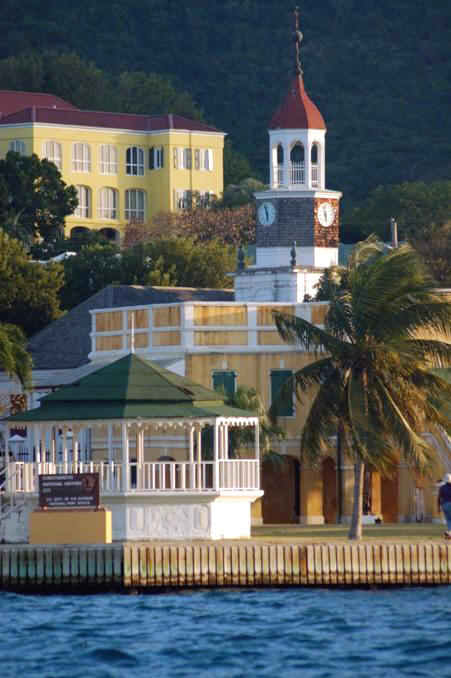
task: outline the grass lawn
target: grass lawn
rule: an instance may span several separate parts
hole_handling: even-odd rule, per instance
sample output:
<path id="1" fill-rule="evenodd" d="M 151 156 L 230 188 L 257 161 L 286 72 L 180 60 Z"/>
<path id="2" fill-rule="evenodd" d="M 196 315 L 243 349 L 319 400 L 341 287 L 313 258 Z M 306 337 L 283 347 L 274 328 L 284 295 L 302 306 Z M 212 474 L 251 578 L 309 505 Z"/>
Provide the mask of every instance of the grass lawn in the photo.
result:
<path id="1" fill-rule="evenodd" d="M 259 541 L 270 542 L 323 542 L 327 541 L 340 542 L 347 542 L 348 526 L 329 524 L 322 526 L 307 526 L 295 524 L 287 525 L 265 525 L 252 527 L 251 539 Z M 446 526 L 426 523 L 415 524 L 390 524 L 363 526 L 363 542 L 388 541 L 405 541 L 409 542 L 430 541 L 444 541 L 443 536 Z"/>

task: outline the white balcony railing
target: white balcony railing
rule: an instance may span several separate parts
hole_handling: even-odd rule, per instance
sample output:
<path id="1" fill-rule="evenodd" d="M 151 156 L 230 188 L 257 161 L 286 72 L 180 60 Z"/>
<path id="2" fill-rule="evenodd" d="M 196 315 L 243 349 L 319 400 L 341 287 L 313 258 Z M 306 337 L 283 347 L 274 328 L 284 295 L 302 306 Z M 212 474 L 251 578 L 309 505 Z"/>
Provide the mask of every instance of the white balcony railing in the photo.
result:
<path id="1" fill-rule="evenodd" d="M 292 185 L 301 185 L 305 184 L 305 162 L 292 162 L 290 168 L 290 177 Z"/>
<path id="2" fill-rule="evenodd" d="M 101 495 L 116 494 L 126 491 L 141 493 L 190 492 L 210 492 L 220 490 L 259 490 L 259 462 L 255 459 L 234 459 L 228 460 L 197 462 L 160 462 L 130 463 L 126 470 L 126 483 L 123 487 L 122 464 L 117 462 L 89 462 L 74 464 L 69 464 L 10 462 L 7 468 L 5 488 L 10 494 L 23 493 L 38 493 L 38 474 L 99 473 Z"/>
<path id="3" fill-rule="evenodd" d="M 319 168 L 318 164 L 312 164 L 311 169 L 311 183 L 312 187 L 318 187 L 319 185 Z"/>

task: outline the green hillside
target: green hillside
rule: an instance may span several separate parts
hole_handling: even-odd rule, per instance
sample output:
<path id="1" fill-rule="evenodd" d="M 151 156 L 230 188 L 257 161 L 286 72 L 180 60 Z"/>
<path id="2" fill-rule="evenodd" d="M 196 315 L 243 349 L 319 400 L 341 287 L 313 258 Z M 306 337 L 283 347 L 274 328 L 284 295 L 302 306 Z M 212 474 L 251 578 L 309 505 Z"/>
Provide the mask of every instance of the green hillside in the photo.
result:
<path id="1" fill-rule="evenodd" d="M 451 71 L 451 1 L 441 0 L 304 0 L 300 9 L 303 34 L 302 58 L 306 87 L 328 124 L 328 187 L 343 190 L 348 199 L 360 199 L 377 185 L 420 179 L 426 181 L 450 178 L 451 130 L 449 75 Z M 19 14 L 17 0 L 4 0 L 0 5 L 1 59 L 34 49 L 73 51 L 115 76 L 124 71 L 143 71 L 172 77 L 177 88 L 189 92 L 203 112 L 205 119 L 228 132 L 236 149 L 244 153 L 263 179 L 267 176 L 267 124 L 285 92 L 290 78 L 293 47 L 291 39 L 293 0 L 85 0 L 27 0 L 21 3 Z"/>

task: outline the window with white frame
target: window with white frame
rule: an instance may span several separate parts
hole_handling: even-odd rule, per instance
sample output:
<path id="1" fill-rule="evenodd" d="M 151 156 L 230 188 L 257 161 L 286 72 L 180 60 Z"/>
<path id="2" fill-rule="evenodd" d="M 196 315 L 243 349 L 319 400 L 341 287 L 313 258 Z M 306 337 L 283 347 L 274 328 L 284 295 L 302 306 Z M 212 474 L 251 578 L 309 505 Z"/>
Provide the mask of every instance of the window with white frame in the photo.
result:
<path id="1" fill-rule="evenodd" d="M 151 147 L 149 150 L 149 169 L 159 169 L 164 167 L 164 151 L 163 147 Z"/>
<path id="2" fill-rule="evenodd" d="M 12 151 L 19 153 L 21 155 L 25 155 L 26 150 L 25 143 L 21 140 L 12 140 L 9 146 L 9 150 Z"/>
<path id="3" fill-rule="evenodd" d="M 85 218 L 90 218 L 91 214 L 91 190 L 89 187 L 81 185 L 76 186 L 78 199 L 78 206 L 73 213 L 78 217 Z"/>
<path id="4" fill-rule="evenodd" d="M 54 163 L 59 170 L 63 169 L 62 168 L 62 147 L 60 143 L 53 140 L 46 140 L 43 144 L 43 157 L 49 161 Z"/>
<path id="5" fill-rule="evenodd" d="M 173 150 L 174 168 L 183 169 L 192 169 L 192 148 L 174 148 Z"/>
<path id="6" fill-rule="evenodd" d="M 210 206 L 214 198 L 214 194 L 212 191 L 208 191 L 202 192 L 203 191 L 199 192 L 198 196 L 197 206 L 205 208 Z"/>
<path id="7" fill-rule="evenodd" d="M 125 217 L 127 220 L 144 221 L 145 217 L 146 195 L 144 191 L 137 189 L 130 189 L 125 191 Z"/>
<path id="8" fill-rule="evenodd" d="M 118 152 L 116 147 L 112 145 L 108 144 L 104 144 L 99 147 L 99 172 L 102 174 L 116 175 L 118 171 Z"/>
<path id="9" fill-rule="evenodd" d="M 188 209 L 192 207 L 192 191 L 188 190 L 174 190 L 174 205 L 175 209 Z"/>
<path id="10" fill-rule="evenodd" d="M 136 147 L 129 147 L 126 151 L 126 174 L 136 176 L 144 176 L 144 152 L 142 148 Z"/>
<path id="11" fill-rule="evenodd" d="M 200 170 L 212 171 L 214 166 L 213 161 L 213 153 L 212 149 L 200 149 Z"/>
<path id="12" fill-rule="evenodd" d="M 181 166 L 185 169 L 191 169 L 192 167 L 192 152 L 191 148 L 183 148 L 182 159 L 182 164 Z"/>
<path id="13" fill-rule="evenodd" d="M 72 150 L 72 171 L 77 172 L 91 172 L 91 155 L 90 146 L 81 142 L 73 143 Z"/>
<path id="14" fill-rule="evenodd" d="M 99 206 L 98 210 L 100 218 L 107 219 L 118 219 L 118 193 L 115 189 L 108 187 L 104 187 L 100 189 L 99 198 Z"/>

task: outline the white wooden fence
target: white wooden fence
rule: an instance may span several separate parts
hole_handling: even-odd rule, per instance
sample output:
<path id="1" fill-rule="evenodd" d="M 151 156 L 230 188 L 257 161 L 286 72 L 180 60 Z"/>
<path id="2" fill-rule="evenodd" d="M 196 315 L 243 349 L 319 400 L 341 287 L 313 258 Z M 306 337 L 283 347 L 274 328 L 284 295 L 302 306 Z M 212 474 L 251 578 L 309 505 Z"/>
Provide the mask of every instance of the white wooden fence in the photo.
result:
<path id="1" fill-rule="evenodd" d="M 69 464 L 13 462 L 9 463 L 6 472 L 5 489 L 9 494 L 38 492 L 38 474 L 99 473 L 100 481 L 100 490 L 102 494 L 117 494 L 126 491 L 141 493 L 190 492 L 211 492 L 219 490 L 259 490 L 259 460 L 243 459 L 225 460 L 200 462 L 158 462 L 130 463 L 126 470 L 127 478 L 124 486 L 122 464 L 117 462 L 81 462 L 77 464 Z"/>

